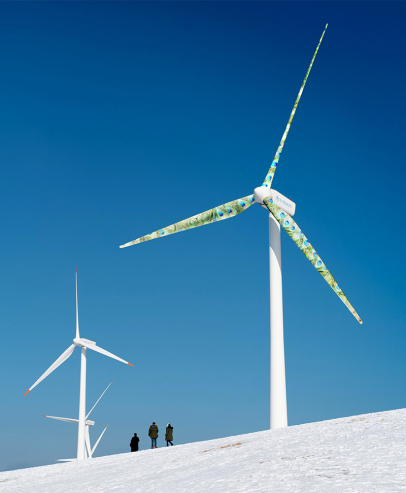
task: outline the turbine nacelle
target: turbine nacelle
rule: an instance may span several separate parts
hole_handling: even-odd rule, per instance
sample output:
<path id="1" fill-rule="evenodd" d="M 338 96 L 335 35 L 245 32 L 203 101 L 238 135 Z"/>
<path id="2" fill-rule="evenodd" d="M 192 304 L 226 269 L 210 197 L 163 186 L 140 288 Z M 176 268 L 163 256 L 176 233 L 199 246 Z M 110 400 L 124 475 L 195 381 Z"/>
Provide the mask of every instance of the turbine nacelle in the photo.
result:
<path id="1" fill-rule="evenodd" d="M 264 202 L 264 198 L 270 198 L 278 207 L 291 216 L 295 215 L 296 204 L 275 190 L 263 186 L 259 186 L 254 191 L 254 195 L 255 201 L 268 210 Z"/>
<path id="2" fill-rule="evenodd" d="M 72 340 L 75 346 L 83 347 L 87 347 L 86 344 L 96 345 L 96 342 L 82 338 L 76 338 Z"/>

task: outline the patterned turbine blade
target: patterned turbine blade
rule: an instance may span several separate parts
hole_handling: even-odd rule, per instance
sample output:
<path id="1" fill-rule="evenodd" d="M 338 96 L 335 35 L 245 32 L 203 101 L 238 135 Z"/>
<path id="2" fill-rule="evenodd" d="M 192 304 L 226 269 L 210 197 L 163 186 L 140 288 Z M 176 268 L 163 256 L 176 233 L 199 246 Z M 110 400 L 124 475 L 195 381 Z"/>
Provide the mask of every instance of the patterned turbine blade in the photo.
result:
<path id="1" fill-rule="evenodd" d="M 164 236 L 198 227 L 215 222 L 233 217 L 247 209 L 256 201 L 253 195 L 249 195 L 240 199 L 235 200 L 189 218 L 152 233 L 120 246 L 122 248 Z"/>
<path id="2" fill-rule="evenodd" d="M 299 248 L 343 302 L 360 324 L 363 323 L 359 316 L 352 306 L 332 275 L 307 239 L 291 216 L 283 211 L 269 198 L 265 198 L 264 203 L 268 209 Z"/>
<path id="3" fill-rule="evenodd" d="M 267 174 L 263 183 L 263 186 L 270 188 L 272 183 L 273 178 L 279 159 L 281 153 L 286 139 L 301 96 L 309 74 L 316 56 L 325 33 L 328 25 L 326 25 L 310 64 L 296 100 L 287 125 L 270 168 Z"/>

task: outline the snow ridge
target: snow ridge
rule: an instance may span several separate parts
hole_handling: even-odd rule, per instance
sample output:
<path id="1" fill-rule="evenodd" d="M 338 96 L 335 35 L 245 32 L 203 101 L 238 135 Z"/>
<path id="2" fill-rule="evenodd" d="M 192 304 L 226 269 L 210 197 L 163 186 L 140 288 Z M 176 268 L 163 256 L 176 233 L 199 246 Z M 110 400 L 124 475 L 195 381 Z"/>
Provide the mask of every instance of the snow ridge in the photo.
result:
<path id="1" fill-rule="evenodd" d="M 43 493 L 205 493 L 263 492 L 282 493 L 381 493 L 406 492 L 406 409 L 357 416 L 301 425 L 273 431 L 266 431 L 202 442 L 104 457 L 81 462 L 53 465 L 0 473 L 0 492 Z"/>

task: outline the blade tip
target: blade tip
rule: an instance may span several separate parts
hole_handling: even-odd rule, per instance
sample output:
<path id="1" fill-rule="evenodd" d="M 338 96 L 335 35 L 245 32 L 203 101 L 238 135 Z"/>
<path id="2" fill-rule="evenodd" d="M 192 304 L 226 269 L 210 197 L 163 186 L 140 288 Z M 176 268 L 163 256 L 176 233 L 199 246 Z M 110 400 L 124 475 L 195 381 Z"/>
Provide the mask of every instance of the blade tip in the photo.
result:
<path id="1" fill-rule="evenodd" d="M 130 363 L 127 363 L 129 366 L 134 367 L 134 365 Z"/>
<path id="2" fill-rule="evenodd" d="M 24 395 L 24 396 L 28 394 L 30 391 L 29 389 Z"/>
<path id="3" fill-rule="evenodd" d="M 138 239 L 133 241 L 132 241 L 122 245 L 121 244 L 119 248 L 124 248 L 140 243 L 138 240 L 140 239 Z"/>

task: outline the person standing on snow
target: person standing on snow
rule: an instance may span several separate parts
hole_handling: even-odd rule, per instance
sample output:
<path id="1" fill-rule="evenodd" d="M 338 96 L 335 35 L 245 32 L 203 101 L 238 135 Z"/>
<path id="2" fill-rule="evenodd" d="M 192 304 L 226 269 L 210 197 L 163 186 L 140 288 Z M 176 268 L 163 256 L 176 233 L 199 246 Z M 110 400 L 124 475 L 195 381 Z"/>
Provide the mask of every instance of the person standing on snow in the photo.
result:
<path id="1" fill-rule="evenodd" d="M 169 443 L 173 446 L 172 440 L 173 442 L 173 427 L 172 427 L 169 422 L 167 425 L 165 437 L 167 444 L 168 447 Z"/>
<path id="2" fill-rule="evenodd" d="M 150 425 L 148 435 L 151 439 L 151 449 L 156 448 L 157 448 L 156 441 L 158 437 L 158 427 L 154 421 L 151 426 Z"/>
<path id="3" fill-rule="evenodd" d="M 137 433 L 134 433 L 134 436 L 132 438 L 130 443 L 131 451 L 132 452 L 138 451 L 138 447 L 139 437 L 138 438 Z"/>

